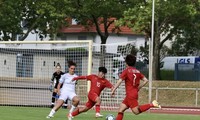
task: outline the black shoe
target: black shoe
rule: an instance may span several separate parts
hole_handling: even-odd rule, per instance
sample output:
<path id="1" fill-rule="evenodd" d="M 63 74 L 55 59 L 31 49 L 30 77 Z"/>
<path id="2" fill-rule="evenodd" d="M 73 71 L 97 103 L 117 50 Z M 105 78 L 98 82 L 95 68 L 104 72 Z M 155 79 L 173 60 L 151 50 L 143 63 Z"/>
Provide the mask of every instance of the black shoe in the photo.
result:
<path id="1" fill-rule="evenodd" d="M 53 103 L 50 107 L 51 108 L 55 107 L 54 106 Z"/>
<path id="2" fill-rule="evenodd" d="M 67 109 L 67 106 L 62 106 L 63 109 Z"/>

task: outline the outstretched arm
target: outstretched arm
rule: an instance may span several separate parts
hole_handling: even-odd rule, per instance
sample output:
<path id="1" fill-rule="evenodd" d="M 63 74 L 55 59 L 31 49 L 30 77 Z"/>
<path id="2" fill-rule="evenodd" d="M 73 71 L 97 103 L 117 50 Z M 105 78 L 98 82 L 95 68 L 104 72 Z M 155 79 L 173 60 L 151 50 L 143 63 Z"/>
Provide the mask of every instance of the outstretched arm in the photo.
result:
<path id="1" fill-rule="evenodd" d="M 73 78 L 73 80 L 71 81 L 78 80 L 83 80 L 87 79 L 87 76 L 80 76 Z"/>
<path id="2" fill-rule="evenodd" d="M 112 90 L 111 95 L 115 95 L 114 94 L 116 90 L 122 82 L 122 79 L 119 79 L 116 84 Z"/>

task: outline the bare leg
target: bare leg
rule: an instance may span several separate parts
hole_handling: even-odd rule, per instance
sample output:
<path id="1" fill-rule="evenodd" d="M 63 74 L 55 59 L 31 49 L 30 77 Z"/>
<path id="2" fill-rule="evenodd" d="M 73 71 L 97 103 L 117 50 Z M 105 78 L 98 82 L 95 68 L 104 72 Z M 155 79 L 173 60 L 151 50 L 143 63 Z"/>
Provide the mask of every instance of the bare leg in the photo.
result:
<path id="1" fill-rule="evenodd" d="M 100 114 L 100 107 L 101 101 L 100 97 L 97 97 L 95 101 L 96 103 L 95 107 L 96 113 L 96 115 L 94 116 L 98 117 L 102 117 L 104 116 Z"/>
<path id="2" fill-rule="evenodd" d="M 48 116 L 46 117 L 49 118 L 53 117 L 53 116 L 57 110 L 61 107 L 64 102 L 63 100 L 59 99 L 58 99 L 55 106 L 53 108 L 50 112 Z"/>
<path id="3" fill-rule="evenodd" d="M 128 107 L 123 103 L 122 102 L 119 108 L 118 113 L 118 114 L 116 118 L 116 120 L 122 120 L 124 115 L 124 111 L 128 109 Z"/>
<path id="4" fill-rule="evenodd" d="M 74 96 L 72 100 L 72 105 L 70 110 L 69 113 L 72 113 L 78 105 L 80 100 L 77 96 Z"/>

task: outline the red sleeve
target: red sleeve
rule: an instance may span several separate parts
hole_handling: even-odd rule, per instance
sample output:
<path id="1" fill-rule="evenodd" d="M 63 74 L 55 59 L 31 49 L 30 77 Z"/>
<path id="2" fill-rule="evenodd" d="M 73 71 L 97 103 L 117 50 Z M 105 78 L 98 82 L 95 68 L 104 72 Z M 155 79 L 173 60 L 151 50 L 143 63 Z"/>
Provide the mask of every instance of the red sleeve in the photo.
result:
<path id="1" fill-rule="evenodd" d="M 80 76 L 73 78 L 73 80 L 86 80 L 87 78 L 87 76 Z"/>
<path id="2" fill-rule="evenodd" d="M 127 78 L 127 74 L 126 69 L 125 69 L 120 76 L 121 79 L 124 80 Z"/>
<path id="3" fill-rule="evenodd" d="M 112 88 L 114 86 L 107 80 L 106 84 L 105 84 L 107 88 Z"/>
<path id="4" fill-rule="evenodd" d="M 86 76 L 86 79 L 91 81 L 93 77 L 93 75 L 90 75 Z"/>
<path id="5" fill-rule="evenodd" d="M 77 79 L 86 79 L 87 76 L 78 76 Z"/>
<path id="6" fill-rule="evenodd" d="M 140 79 L 143 79 L 145 77 L 141 72 L 140 75 Z"/>
<path id="7" fill-rule="evenodd" d="M 79 76 L 74 78 L 74 80 L 90 80 L 91 81 L 93 77 L 93 75 L 90 75 L 86 76 Z"/>

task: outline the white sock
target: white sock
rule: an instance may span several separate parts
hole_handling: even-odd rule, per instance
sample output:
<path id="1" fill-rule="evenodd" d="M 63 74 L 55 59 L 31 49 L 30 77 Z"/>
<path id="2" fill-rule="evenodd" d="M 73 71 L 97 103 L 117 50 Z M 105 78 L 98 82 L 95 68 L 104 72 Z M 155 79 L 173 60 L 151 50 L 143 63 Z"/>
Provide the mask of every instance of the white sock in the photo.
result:
<path id="1" fill-rule="evenodd" d="M 55 110 L 52 109 L 49 114 L 48 116 L 53 116 L 55 114 Z"/>
<path id="2" fill-rule="evenodd" d="M 73 105 L 72 105 L 70 110 L 69 113 L 72 113 L 76 107 Z"/>
<path id="3" fill-rule="evenodd" d="M 68 104 L 64 104 L 63 106 L 68 106 Z"/>

